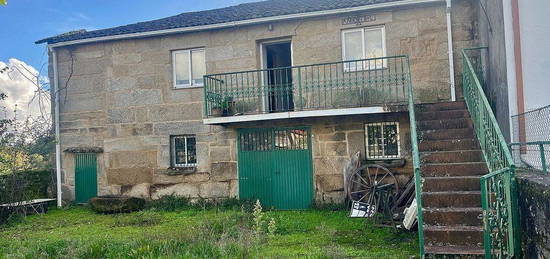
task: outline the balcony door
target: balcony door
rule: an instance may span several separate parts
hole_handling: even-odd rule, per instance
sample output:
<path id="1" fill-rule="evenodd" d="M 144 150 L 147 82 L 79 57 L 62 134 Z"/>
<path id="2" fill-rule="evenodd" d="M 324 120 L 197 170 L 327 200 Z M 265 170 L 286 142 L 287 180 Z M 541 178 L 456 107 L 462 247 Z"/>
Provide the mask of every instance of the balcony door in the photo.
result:
<path id="1" fill-rule="evenodd" d="M 267 86 L 266 92 L 267 92 L 264 102 L 268 112 L 277 112 L 294 111 L 292 72 L 291 65 L 292 67 L 291 41 L 286 41 L 282 42 L 278 42 L 262 43 L 263 61 L 263 65 L 266 70 L 264 74 L 264 79 Z"/>

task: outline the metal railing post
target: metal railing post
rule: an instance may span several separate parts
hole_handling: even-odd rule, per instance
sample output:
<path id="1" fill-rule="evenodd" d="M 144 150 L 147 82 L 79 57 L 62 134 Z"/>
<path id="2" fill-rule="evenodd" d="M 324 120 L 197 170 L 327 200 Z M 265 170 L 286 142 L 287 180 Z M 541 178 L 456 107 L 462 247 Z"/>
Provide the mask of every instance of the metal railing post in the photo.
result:
<path id="1" fill-rule="evenodd" d="M 546 162 L 545 152 L 544 147 L 544 143 L 539 143 L 539 147 L 541 160 L 541 164 L 543 173 L 548 174 L 548 170 Z"/>

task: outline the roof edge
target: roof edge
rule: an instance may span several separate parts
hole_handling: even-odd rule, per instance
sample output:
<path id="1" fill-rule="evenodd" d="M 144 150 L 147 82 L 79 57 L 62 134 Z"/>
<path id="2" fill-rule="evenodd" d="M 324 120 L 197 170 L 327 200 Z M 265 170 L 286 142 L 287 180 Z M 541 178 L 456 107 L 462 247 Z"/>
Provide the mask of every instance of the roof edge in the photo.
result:
<path id="1" fill-rule="evenodd" d="M 255 24 L 273 21 L 277 21 L 293 19 L 328 15 L 359 11 L 363 11 L 386 8 L 419 4 L 424 4 L 441 2 L 445 2 L 445 0 L 404 0 L 395 2 L 381 3 L 356 7 L 343 8 L 337 9 L 318 11 L 267 17 L 213 24 L 178 28 L 159 30 L 106 36 L 60 42 L 52 44 L 48 43 L 48 48 L 53 48 L 88 43 L 127 39 L 150 37 L 157 36 L 214 29 L 218 29 L 239 26 Z M 35 42 L 35 44 L 47 43 L 49 38 L 46 38 Z"/>

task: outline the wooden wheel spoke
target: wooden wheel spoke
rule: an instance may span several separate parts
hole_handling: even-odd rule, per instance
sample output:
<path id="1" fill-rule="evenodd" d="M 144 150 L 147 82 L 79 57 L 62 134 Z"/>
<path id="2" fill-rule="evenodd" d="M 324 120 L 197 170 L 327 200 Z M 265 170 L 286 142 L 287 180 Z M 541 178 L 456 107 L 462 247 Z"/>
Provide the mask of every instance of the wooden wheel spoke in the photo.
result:
<path id="1" fill-rule="evenodd" d="M 367 188 L 372 188 L 368 185 L 366 185 L 362 183 L 357 181 L 351 180 L 353 182 L 358 184 Z"/>
<path id="2" fill-rule="evenodd" d="M 384 174 L 384 176 L 378 181 L 381 182 L 385 179 L 383 178 L 387 178 L 385 177 L 389 174 L 388 173 Z"/>
<path id="3" fill-rule="evenodd" d="M 377 178 L 379 170 L 379 167 L 376 167 L 376 172 L 375 172 L 373 185 L 378 185 Z"/>
<path id="4" fill-rule="evenodd" d="M 370 183 L 365 180 L 360 174 L 357 174 L 358 177 L 364 182 L 365 182 L 365 183 L 368 187 Z"/>

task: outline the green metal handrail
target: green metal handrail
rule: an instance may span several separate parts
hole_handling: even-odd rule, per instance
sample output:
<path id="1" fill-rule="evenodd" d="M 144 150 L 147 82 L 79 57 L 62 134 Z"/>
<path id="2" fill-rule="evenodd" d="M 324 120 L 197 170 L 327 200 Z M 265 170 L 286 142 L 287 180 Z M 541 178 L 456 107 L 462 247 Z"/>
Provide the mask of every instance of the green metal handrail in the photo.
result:
<path id="1" fill-rule="evenodd" d="M 488 168 L 490 173 L 481 177 L 481 194 L 483 214 L 484 238 L 485 257 L 490 259 L 494 256 L 498 258 L 506 258 L 519 257 L 520 250 L 519 241 L 518 215 L 515 176 L 515 166 L 510 152 L 483 89 L 482 80 L 479 76 L 484 77 L 479 68 L 475 69 L 469 56 L 479 55 L 478 65 L 482 65 L 481 51 L 487 51 L 486 47 L 462 49 L 463 67 L 463 85 L 464 97 Z"/>
<path id="2" fill-rule="evenodd" d="M 222 115 L 229 116 L 294 111 L 301 111 L 378 106 L 393 105 L 406 105 L 410 70 L 407 55 L 394 56 L 305 65 L 214 74 L 204 75 L 204 106 L 205 118 Z"/>
<path id="3" fill-rule="evenodd" d="M 410 125 L 413 165 L 415 185 L 415 195 L 417 206 L 418 233 L 419 243 L 419 249 L 420 258 L 424 258 L 425 254 L 424 243 L 423 227 L 422 198 L 422 186 L 423 182 L 421 174 L 419 153 L 417 128 L 415 116 L 413 89 L 411 76 L 409 73 L 408 82 L 408 106 Z M 409 60 L 407 56 L 407 65 L 410 66 Z"/>
<path id="4" fill-rule="evenodd" d="M 550 141 L 533 141 L 529 142 L 518 142 L 510 143 L 509 146 L 512 152 L 513 147 L 515 146 L 519 146 L 519 156 L 521 157 L 521 154 L 525 153 L 528 151 L 526 147 L 529 146 L 535 146 L 538 148 L 538 152 L 540 157 L 540 169 L 543 173 L 547 175 L 549 174 L 549 170 L 547 161 L 546 152 L 550 152 L 550 148 L 546 149 L 545 150 L 545 145 L 550 147 Z M 523 162 L 524 164 L 528 164 L 529 163 Z M 519 159 L 522 160 L 521 158 Z"/>

